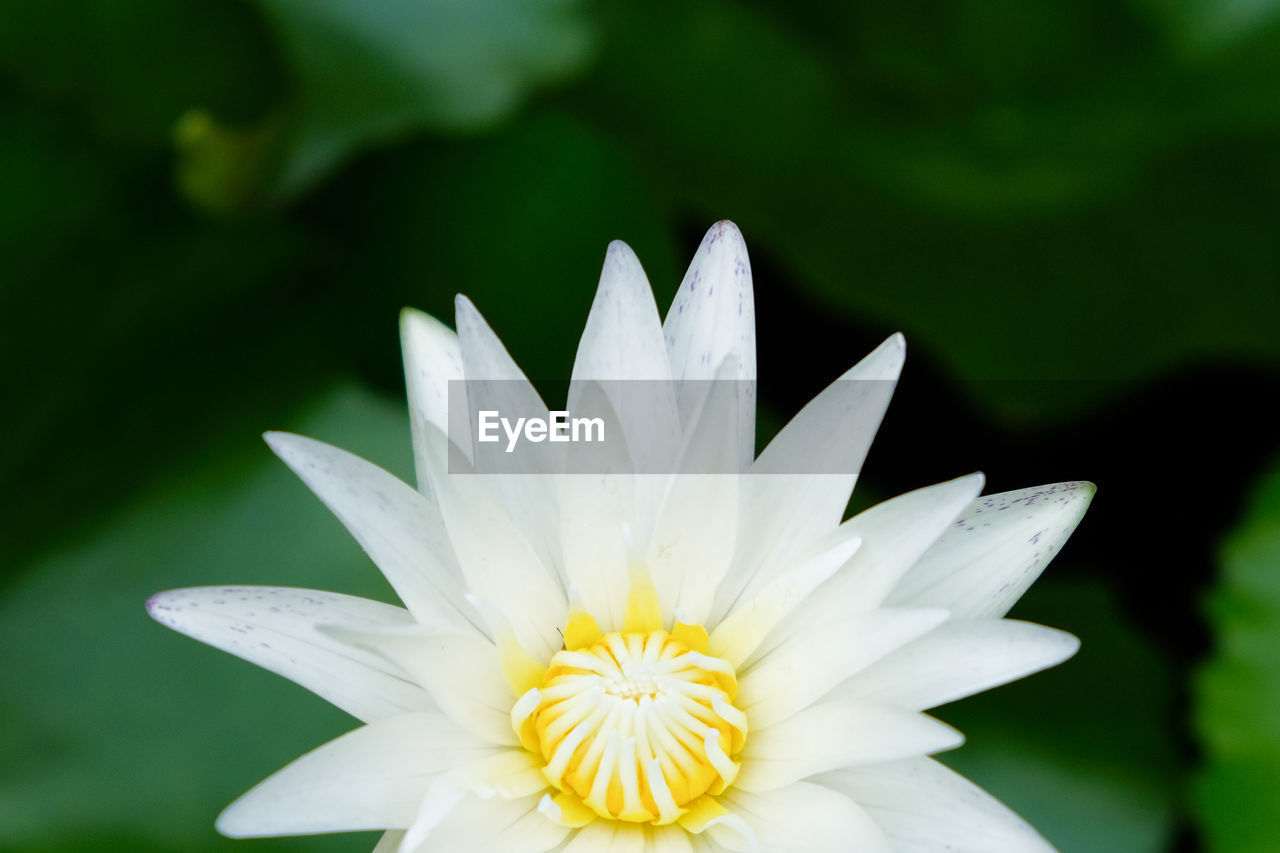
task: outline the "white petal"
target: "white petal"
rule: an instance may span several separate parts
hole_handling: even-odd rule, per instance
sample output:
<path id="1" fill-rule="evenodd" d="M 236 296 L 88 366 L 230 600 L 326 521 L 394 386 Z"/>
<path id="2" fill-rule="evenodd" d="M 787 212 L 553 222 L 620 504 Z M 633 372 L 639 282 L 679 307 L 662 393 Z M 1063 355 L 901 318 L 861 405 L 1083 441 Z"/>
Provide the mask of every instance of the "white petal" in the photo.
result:
<path id="1" fill-rule="evenodd" d="M 733 611 L 710 633 L 710 649 L 712 654 L 726 660 L 737 669 L 745 662 L 756 657 L 762 643 L 774 630 L 807 596 L 841 567 L 862 544 L 857 536 L 843 539 L 786 574 L 777 577 L 763 587 L 755 598 Z"/>
<path id="2" fill-rule="evenodd" d="M 633 251 L 622 241 L 613 241 L 608 248 L 598 287 L 578 349 L 573 369 L 573 380 L 661 380 L 671 378 L 660 318 L 647 277 Z"/>
<path id="3" fill-rule="evenodd" d="M 840 522 L 857 476 L 889 402 L 904 361 L 905 341 L 896 334 L 815 397 L 778 433 L 753 464 L 743 486 L 743 534 L 732 570 L 718 593 L 712 622 L 718 621 L 739 602 L 755 595 L 782 567 L 791 564 L 800 550 L 812 549 L 814 541 Z"/>
<path id="4" fill-rule="evenodd" d="M 415 625 L 397 629 L 360 631 L 324 628 L 325 633 L 356 648 L 364 648 L 376 653 L 412 675 L 434 698 L 444 712 L 459 725 L 489 743 L 506 746 L 519 745 L 510 725 L 510 709 L 514 699 L 502 676 L 497 649 L 490 641 L 474 634 L 435 629 L 428 626 Z"/>
<path id="5" fill-rule="evenodd" d="M 963 736 L 953 728 L 924 715 L 873 703 L 846 700 L 827 702 L 811 706 L 775 726 L 752 731 L 741 754 L 743 766 L 734 786 L 754 792 L 770 791 L 810 776 L 847 766 L 879 763 L 928 754 L 957 747 L 963 742 Z"/>
<path id="6" fill-rule="evenodd" d="M 900 606 L 944 606 L 958 619 L 977 619 L 1003 616 L 1033 582 L 1079 523 L 1096 490 L 1091 483 L 1070 482 L 986 496 L 975 501 L 926 553 L 889 596 L 888 603 Z"/>
<path id="7" fill-rule="evenodd" d="M 585 381 L 597 380 L 616 412 L 638 471 L 652 472 L 663 470 L 668 454 L 677 448 L 680 429 L 673 383 L 661 324 L 650 286 L 637 258 L 626 244 L 616 241 L 609 246 L 599 285 L 577 352 L 569 394 L 569 408 L 577 413 Z M 667 452 L 653 459 L 647 449 Z"/>
<path id="8" fill-rule="evenodd" d="M 757 655 L 765 653 L 805 627 L 844 617 L 849 613 L 873 609 L 881 605 L 890 590 L 981 490 L 984 477 L 980 474 L 975 474 L 904 494 L 866 510 L 841 525 L 838 535 L 858 538 L 863 544 L 842 569 L 809 597 L 763 642 Z"/>
<path id="9" fill-rule="evenodd" d="M 546 405 L 476 308 L 466 297 L 458 296 L 455 302 L 457 327 L 464 367 L 469 405 L 474 410 L 495 410 L 505 417 L 550 417 Z M 559 566 L 558 531 L 555 517 L 554 492 L 546 478 L 527 475 L 559 471 L 561 466 L 543 464 L 554 454 L 550 445 L 539 443 L 537 452 L 502 454 L 502 471 L 510 472 L 514 466 L 517 472 L 487 475 L 485 481 L 497 495 L 504 511 L 547 564 L 555 568 Z M 473 440 L 472 455 L 479 473 L 490 474 L 478 441 L 478 432 L 468 433 Z M 448 436 L 456 442 L 459 437 L 454 429 Z M 499 445 L 485 445 L 488 452 Z"/>
<path id="10" fill-rule="evenodd" d="M 565 848 L 564 853 L 646 853 L 646 833 L 644 827 L 637 825 L 627 825 L 619 822 L 604 820 L 597 820 L 583 827 L 575 833 Z"/>
<path id="11" fill-rule="evenodd" d="M 670 615 L 681 608 L 684 620 L 692 624 L 703 624 L 710 610 L 715 590 L 730 563 L 737 531 L 737 497 L 738 477 L 731 474 L 687 474 L 674 477 L 663 503 L 645 561 L 649 567 L 665 614 Z"/>
<path id="12" fill-rule="evenodd" d="M 601 474 L 566 475 L 560 482 L 561 525 L 566 574 L 580 606 L 595 618 L 601 629 L 607 632 L 621 629 L 624 620 L 626 601 L 630 590 L 626 536 L 632 503 L 627 491 L 632 478 Z"/>
<path id="13" fill-rule="evenodd" d="M 629 470 L 649 475 L 670 472 L 680 445 L 681 426 L 676 406 L 676 388 L 673 382 L 661 322 L 649 283 L 636 257 L 626 244 L 616 241 L 609 246 L 599 285 L 577 352 L 568 397 L 568 407 L 575 415 L 598 416 L 591 389 L 608 403 L 610 427 L 605 436 L 622 435 L 625 441 Z M 632 510 L 635 534 L 647 542 L 661 495 L 655 476 L 642 476 L 633 483 L 639 505 Z M 619 442 L 611 439 L 607 444 L 617 447 Z"/>
<path id="14" fill-rule="evenodd" d="M 744 381 L 738 428 L 730 443 L 743 471 L 754 457 L 754 432 L 756 357 L 752 280 L 745 244 L 737 227 L 728 222 L 718 222 L 708 231 L 692 260 L 664 322 L 663 328 L 674 379 L 679 383 L 678 402 L 681 416 L 687 427 L 722 363 L 730 356 L 736 358 L 737 367 L 734 379 Z"/>
<path id="15" fill-rule="evenodd" d="M 736 368 L 736 358 L 730 355 L 721 365 L 707 394 L 702 398 L 680 452 L 679 473 L 670 478 L 652 536 L 643 557 L 651 571 L 666 615 L 680 608 L 689 624 L 706 622 L 716 590 L 732 561 L 738 527 L 738 490 L 741 477 L 733 472 L 736 464 L 724 436 L 734 434 L 742 413 L 739 404 L 740 384 L 728 378 Z"/>
<path id="16" fill-rule="evenodd" d="M 449 429 L 449 383 L 464 379 L 462 356 L 457 335 L 437 319 L 414 309 L 405 309 L 401 314 L 401 339 L 419 490 L 430 495 L 429 470 L 426 464 L 426 446 L 429 436 L 422 427 L 429 422 L 441 432 L 447 436 Z M 461 449 L 469 454 L 470 446 Z"/>
<path id="17" fill-rule="evenodd" d="M 513 853 L 543 853 L 557 847 L 569 832 L 566 828 L 550 821 L 536 811 L 540 795 L 516 799 L 468 797 L 460 802 L 445 819 L 436 826 L 417 844 L 401 847 L 401 853 Z"/>
<path id="18" fill-rule="evenodd" d="M 563 644 L 560 632 L 567 618 L 567 603 L 561 582 L 553 575 L 537 552 L 494 500 L 486 488 L 481 475 L 459 474 L 435 480 L 443 517 L 469 589 L 500 612 L 511 626 L 520 644 L 533 655 L 546 662 Z M 514 475 L 511 480 L 549 480 L 542 476 Z"/>
<path id="19" fill-rule="evenodd" d="M 297 589 L 246 586 L 190 588 L 161 592 L 147 602 L 148 613 L 163 625 L 251 662 L 294 681 L 361 720 L 368 721 L 434 707 L 429 695 L 398 667 L 371 653 L 351 648 L 315 630 L 318 624 L 342 624 L 357 628 L 402 626 L 413 622 L 409 613 L 398 607 L 335 593 Z"/>
<path id="20" fill-rule="evenodd" d="M 432 779 L 456 766 L 494 752 L 491 747 L 454 725 L 446 716 L 436 713 L 412 713 L 381 720 L 359 728 L 299 758 L 256 786 L 228 807 L 218 819 L 218 831 L 233 838 L 379 829 L 395 829 L 409 826 Z"/>
<path id="21" fill-rule="evenodd" d="M 474 615 L 465 601 L 465 588 L 438 510 L 429 500 L 384 470 L 348 452 L 302 436 L 277 432 L 265 434 L 268 444 L 286 462 L 352 533 L 411 611 L 419 620 L 442 621 L 462 627 L 476 625 Z"/>
<path id="22" fill-rule="evenodd" d="M 760 850 L 772 853 L 816 853 L 820 851 L 856 851 L 860 853 L 893 853 L 893 849 L 886 837 L 859 805 L 843 794 L 822 786 L 804 782 L 799 782 L 761 795 L 731 788 L 722 797 L 724 805 L 749 825 L 758 839 L 758 849 L 736 833 L 721 826 L 712 826 L 709 831 L 715 841 L 732 851 Z"/>
<path id="23" fill-rule="evenodd" d="M 861 538 L 864 545 L 842 576 L 838 593 L 833 583 L 823 600 L 838 601 L 843 605 L 866 609 L 880 606 L 898 581 L 940 536 L 982 489 L 985 479 L 980 472 L 904 494 L 863 511 L 841 526 L 841 530 Z"/>
<path id="24" fill-rule="evenodd" d="M 950 621 L 858 673 L 837 691 L 839 696 L 860 697 L 916 709 L 932 708 L 1026 676 L 1062 662 L 1073 655 L 1079 648 L 1079 640 L 1069 633 L 1029 623 L 1012 620 L 978 620 L 960 622 Z"/>
<path id="25" fill-rule="evenodd" d="M 787 718 L 816 701 L 850 676 L 938 625 L 947 618 L 947 611 L 938 609 L 898 610 L 884 609 L 817 626 L 798 634 L 740 674 L 737 704 L 747 715 L 754 729 L 766 728 Z"/>
<path id="26" fill-rule="evenodd" d="M 437 777 L 432 783 L 400 847 L 409 851 L 422 846 L 425 840 L 437 830 L 461 803 L 474 796 L 486 800 L 498 797 L 504 800 L 515 800 L 543 793 L 549 786 L 541 771 L 542 759 L 520 747 L 486 754 Z"/>
<path id="27" fill-rule="evenodd" d="M 696 853 L 688 832 L 676 825 L 656 826 L 648 827 L 648 853 Z"/>
<path id="28" fill-rule="evenodd" d="M 967 780 L 931 759 L 921 758 L 876 766 L 835 772 L 821 777 L 822 783 L 842 792 L 860 803 L 893 841 L 894 849 L 902 853 L 1053 853 L 1054 849 L 1033 829 L 1006 807 Z"/>

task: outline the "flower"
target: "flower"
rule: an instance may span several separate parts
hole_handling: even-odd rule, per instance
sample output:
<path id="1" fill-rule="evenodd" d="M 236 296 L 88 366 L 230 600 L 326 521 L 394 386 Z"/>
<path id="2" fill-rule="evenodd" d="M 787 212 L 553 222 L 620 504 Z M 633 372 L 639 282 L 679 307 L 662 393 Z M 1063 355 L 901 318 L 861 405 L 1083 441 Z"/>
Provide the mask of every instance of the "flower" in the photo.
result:
<path id="1" fill-rule="evenodd" d="M 491 406 L 546 408 L 471 302 L 458 297 L 455 333 L 427 315 L 406 310 L 402 330 L 419 490 L 351 454 L 304 437 L 270 432 L 266 440 L 346 525 L 402 598 L 405 608 L 326 592 L 264 587 L 208 587 L 161 592 L 147 603 L 151 616 L 168 626 L 290 678 L 357 717 L 364 725 L 291 763 L 231 804 L 217 828 L 233 837 L 386 829 L 377 851 L 654 851 L 1031 851 L 1052 849 L 1033 829 L 987 794 L 927 756 L 960 745 L 962 735 L 922 711 L 1057 664 L 1076 652 L 1078 640 L 1062 631 L 1002 618 L 1074 529 L 1094 493 L 1091 484 L 1069 483 L 981 497 L 979 473 L 901 495 L 842 522 L 850 492 L 902 366 L 905 342 L 897 334 L 812 400 L 754 460 L 754 321 L 747 251 L 735 226 L 722 221 L 703 240 L 664 323 L 639 263 L 626 245 L 611 244 L 574 366 L 570 400 L 584 401 L 596 381 L 649 380 L 673 389 L 669 403 L 644 404 L 603 392 L 629 447 L 646 447 L 646 435 L 674 434 L 676 447 L 722 455 L 733 474 L 639 471 L 639 465 L 579 476 L 544 470 L 456 473 L 481 457 L 449 430 L 449 381 L 493 380 Z"/>

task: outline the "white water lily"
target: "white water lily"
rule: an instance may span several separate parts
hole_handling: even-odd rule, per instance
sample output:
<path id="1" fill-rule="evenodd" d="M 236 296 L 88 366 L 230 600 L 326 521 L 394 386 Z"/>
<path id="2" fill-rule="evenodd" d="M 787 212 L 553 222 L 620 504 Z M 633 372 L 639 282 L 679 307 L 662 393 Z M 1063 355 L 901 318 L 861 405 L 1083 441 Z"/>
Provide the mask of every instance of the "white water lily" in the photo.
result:
<path id="1" fill-rule="evenodd" d="M 736 475 L 452 474 L 446 456 L 449 380 L 498 379 L 515 404 L 546 408 L 471 302 L 458 298 L 455 332 L 425 314 L 405 312 L 402 329 L 419 489 L 354 456 L 300 435 L 268 434 L 267 441 L 345 524 L 392 584 L 404 608 L 327 592 L 265 587 L 208 587 L 161 592 L 147 606 L 157 621 L 292 679 L 361 720 L 364 725 L 288 765 L 234 802 L 218 819 L 219 831 L 237 837 L 386 829 L 377 851 L 627 852 L 1036 851 L 1052 849 L 1033 829 L 993 798 L 927 756 L 960 745 L 962 735 L 922 712 L 1058 663 L 1076 652 L 1078 641 L 1062 631 L 1002 618 L 1071 533 L 1094 494 L 1089 483 L 1068 483 L 982 497 L 979 473 L 914 491 L 842 520 L 857 471 L 870 445 L 903 362 L 904 340 L 896 334 L 808 404 L 753 461 L 754 400 L 742 393 L 728 428 L 704 415 L 710 379 L 754 380 L 755 358 L 751 278 L 744 244 L 735 226 L 720 222 L 702 243 L 663 323 L 638 260 L 621 242 L 611 245 L 574 367 L 570 400 L 594 380 L 657 380 L 675 383 L 668 424 L 685 447 L 703 443 L 728 453 Z M 617 419 L 628 436 L 662 427 L 664 412 L 618 404 Z M 804 458 L 807 474 L 780 461 Z"/>

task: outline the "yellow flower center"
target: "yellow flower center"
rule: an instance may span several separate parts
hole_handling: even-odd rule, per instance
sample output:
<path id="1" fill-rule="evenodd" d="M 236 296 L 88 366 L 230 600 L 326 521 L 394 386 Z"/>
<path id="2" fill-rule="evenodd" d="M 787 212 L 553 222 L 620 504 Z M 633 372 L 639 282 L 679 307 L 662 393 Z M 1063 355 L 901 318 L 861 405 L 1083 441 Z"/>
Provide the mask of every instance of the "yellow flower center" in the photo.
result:
<path id="1" fill-rule="evenodd" d="M 720 793 L 736 774 L 738 766 L 729 758 L 743 746 L 746 718 L 731 702 L 737 689 L 732 668 L 725 661 L 694 651 L 663 630 L 646 633 L 610 633 L 588 649 L 560 651 L 552 658 L 532 720 L 547 780 L 561 791 L 576 796 L 599 816 L 633 822 L 671 823 L 687 811 L 686 806 L 706 793 Z"/>
<path id="2" fill-rule="evenodd" d="M 633 570 L 622 631 L 604 634 L 592 616 L 575 607 L 563 632 L 564 646 L 545 667 L 519 648 L 509 634 L 499 644 L 503 651 L 503 671 L 519 698 L 511 709 L 511 724 L 525 749 L 541 758 L 543 776 L 560 793 L 545 797 L 538 810 L 565 826 L 580 827 L 599 818 L 662 825 L 678 821 L 685 830 L 700 834 L 711 822 L 727 820 L 727 811 L 715 800 L 736 778 L 740 764 L 732 759 L 742 748 L 748 731 L 746 715 L 733 704 L 738 689 L 734 669 L 728 661 L 708 654 L 709 636 L 704 628 L 677 621 L 667 632 L 657 594 L 643 567 Z"/>

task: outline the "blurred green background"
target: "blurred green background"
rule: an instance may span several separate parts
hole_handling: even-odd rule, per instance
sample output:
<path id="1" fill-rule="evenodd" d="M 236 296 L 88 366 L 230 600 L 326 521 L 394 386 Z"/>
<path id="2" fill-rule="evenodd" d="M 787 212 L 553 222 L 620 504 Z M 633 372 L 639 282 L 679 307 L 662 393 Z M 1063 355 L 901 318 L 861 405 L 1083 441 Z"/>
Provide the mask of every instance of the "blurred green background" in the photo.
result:
<path id="1" fill-rule="evenodd" d="M 1280 361 L 1280 4 L 1271 0 L 905 0 L 861 4 L 538 0 L 3 0 L 0 4 L 0 476 L 7 499 L 0 517 L 0 850 L 367 851 L 371 836 L 227 842 L 211 826 L 222 805 L 281 764 L 354 724 L 299 688 L 150 623 L 141 604 L 164 587 L 235 582 L 310 586 L 387 598 L 391 594 L 354 543 L 258 439 L 268 427 L 304 431 L 411 474 L 396 328 L 404 304 L 450 318 L 453 294 L 469 293 L 534 380 L 566 377 L 608 240 L 625 239 L 638 251 L 664 307 L 706 226 L 728 217 L 744 230 L 756 275 L 762 438 L 886 335 L 901 329 L 912 347 L 905 376 L 854 500 L 859 505 L 981 468 L 993 491 L 1080 477 L 1100 489 L 1081 530 L 1014 614 L 1070 629 L 1085 642 L 1079 657 L 1056 671 L 938 711 L 970 736 L 949 761 L 1025 815 L 1065 852 L 1276 851 L 1280 826 Z"/>

